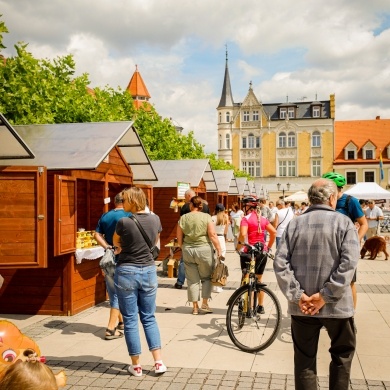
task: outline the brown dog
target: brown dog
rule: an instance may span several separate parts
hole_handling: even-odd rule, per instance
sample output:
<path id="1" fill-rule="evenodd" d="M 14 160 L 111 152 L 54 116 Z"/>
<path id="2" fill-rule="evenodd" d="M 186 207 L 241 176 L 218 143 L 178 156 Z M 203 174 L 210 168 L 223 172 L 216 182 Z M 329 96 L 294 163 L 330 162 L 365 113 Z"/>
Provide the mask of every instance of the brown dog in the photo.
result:
<path id="1" fill-rule="evenodd" d="M 377 256 L 379 252 L 383 252 L 385 255 L 385 260 L 388 260 L 389 255 L 386 250 L 386 241 L 383 237 L 376 236 L 369 238 L 365 241 L 360 253 L 362 260 L 368 250 L 370 253 L 370 260 L 374 260 Z"/>

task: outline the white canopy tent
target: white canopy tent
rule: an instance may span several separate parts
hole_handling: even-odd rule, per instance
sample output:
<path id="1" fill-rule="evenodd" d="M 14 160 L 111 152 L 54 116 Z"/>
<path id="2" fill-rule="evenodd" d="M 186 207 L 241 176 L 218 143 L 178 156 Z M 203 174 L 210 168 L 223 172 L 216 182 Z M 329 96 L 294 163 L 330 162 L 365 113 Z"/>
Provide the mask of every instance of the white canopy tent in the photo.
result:
<path id="1" fill-rule="evenodd" d="M 348 190 L 343 193 L 354 196 L 358 199 L 367 199 L 365 200 L 372 199 L 390 199 L 390 192 L 384 189 L 375 182 L 360 182 L 355 185 Z"/>
<path id="2" fill-rule="evenodd" d="M 304 202 L 308 202 L 308 196 L 306 192 L 304 191 L 298 191 L 294 193 L 293 194 L 286 197 L 285 196 L 285 201 Z"/>

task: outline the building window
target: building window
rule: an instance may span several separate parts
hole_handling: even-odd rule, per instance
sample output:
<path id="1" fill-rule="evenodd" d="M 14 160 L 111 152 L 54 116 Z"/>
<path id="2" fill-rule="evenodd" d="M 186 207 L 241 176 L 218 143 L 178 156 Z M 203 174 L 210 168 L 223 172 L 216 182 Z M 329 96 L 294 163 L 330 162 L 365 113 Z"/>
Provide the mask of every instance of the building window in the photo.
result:
<path id="1" fill-rule="evenodd" d="M 366 171 L 364 174 L 365 182 L 375 182 L 375 176 L 373 171 Z"/>
<path id="2" fill-rule="evenodd" d="M 365 151 L 366 157 L 366 159 L 373 159 L 373 150 L 367 150 Z"/>
<path id="3" fill-rule="evenodd" d="M 279 164 L 279 175 L 280 177 L 284 177 L 287 176 L 287 162 L 285 161 L 280 161 Z"/>
<path id="4" fill-rule="evenodd" d="M 295 134 L 293 132 L 289 132 L 288 135 L 288 147 L 295 147 L 296 145 L 296 141 Z"/>
<path id="5" fill-rule="evenodd" d="M 260 138 L 258 135 L 256 138 L 256 148 L 260 148 Z"/>
<path id="6" fill-rule="evenodd" d="M 230 112 L 227 112 L 226 115 L 226 122 L 229 123 L 230 123 Z"/>
<path id="7" fill-rule="evenodd" d="M 320 132 L 316 131 L 314 131 L 312 137 L 312 147 L 320 147 L 321 145 L 321 137 Z"/>
<path id="8" fill-rule="evenodd" d="M 320 116 L 320 108 L 319 106 L 315 106 L 313 107 L 312 116 L 315 118 L 319 118 Z"/>
<path id="9" fill-rule="evenodd" d="M 286 146 L 286 133 L 283 132 L 279 134 L 279 148 L 285 148 Z"/>
<path id="10" fill-rule="evenodd" d="M 247 139 L 248 138 L 244 137 L 242 139 L 242 148 L 245 148 L 243 149 L 247 148 Z"/>
<path id="11" fill-rule="evenodd" d="M 219 149 L 222 149 L 222 137 L 223 136 L 219 135 Z"/>
<path id="12" fill-rule="evenodd" d="M 353 185 L 357 183 L 356 172 L 347 172 L 346 175 L 347 185 Z"/>
<path id="13" fill-rule="evenodd" d="M 321 160 L 313 160 L 312 163 L 312 176 L 315 177 L 320 177 L 321 175 Z"/>
<path id="14" fill-rule="evenodd" d="M 243 120 L 244 122 L 248 122 L 249 120 L 249 111 L 243 111 Z"/>
<path id="15" fill-rule="evenodd" d="M 295 118 L 295 111 L 294 107 L 289 107 L 288 110 L 288 117 L 291 118 Z"/>
<path id="16" fill-rule="evenodd" d="M 222 116 L 220 112 L 219 115 L 219 123 L 221 123 L 222 119 L 221 121 Z"/>
<path id="17" fill-rule="evenodd" d="M 347 159 L 350 160 L 354 160 L 355 158 L 355 151 L 351 150 L 348 150 L 347 155 Z"/>
<path id="18" fill-rule="evenodd" d="M 287 109 L 285 108 L 280 108 L 280 119 L 285 119 L 287 115 Z"/>
<path id="19" fill-rule="evenodd" d="M 294 177 L 296 176 L 295 161 L 287 161 L 287 172 L 288 176 Z"/>
<path id="20" fill-rule="evenodd" d="M 226 139 L 225 137 L 226 145 L 226 149 L 230 149 L 230 134 L 226 134 Z"/>
<path id="21" fill-rule="evenodd" d="M 257 111 L 253 111 L 253 121 L 258 121 L 259 119 L 259 112 Z"/>
<path id="22" fill-rule="evenodd" d="M 248 148 L 254 148 L 255 146 L 255 138 L 253 134 L 251 132 L 248 136 Z"/>
<path id="23" fill-rule="evenodd" d="M 258 161 L 243 161 L 242 164 L 242 170 L 244 171 L 253 177 L 260 177 L 260 162 Z"/>

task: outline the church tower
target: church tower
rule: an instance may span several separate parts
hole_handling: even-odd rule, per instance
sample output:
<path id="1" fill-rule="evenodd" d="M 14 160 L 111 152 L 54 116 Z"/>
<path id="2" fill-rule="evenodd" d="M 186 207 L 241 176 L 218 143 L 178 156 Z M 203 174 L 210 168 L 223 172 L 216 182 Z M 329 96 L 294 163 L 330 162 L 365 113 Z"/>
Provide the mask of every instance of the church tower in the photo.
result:
<path id="1" fill-rule="evenodd" d="M 225 160 L 227 162 L 232 163 L 232 135 L 233 115 L 234 103 L 231 88 L 229 72 L 228 65 L 228 53 L 226 49 L 226 60 L 224 80 L 223 85 L 221 97 L 219 104 L 217 108 L 218 116 L 218 158 Z"/>
<path id="2" fill-rule="evenodd" d="M 134 105 L 137 110 L 145 103 L 149 105 L 149 100 L 151 97 L 148 91 L 140 73 L 138 70 L 138 66 L 136 64 L 136 69 L 126 89 L 131 95 L 134 101 Z"/>

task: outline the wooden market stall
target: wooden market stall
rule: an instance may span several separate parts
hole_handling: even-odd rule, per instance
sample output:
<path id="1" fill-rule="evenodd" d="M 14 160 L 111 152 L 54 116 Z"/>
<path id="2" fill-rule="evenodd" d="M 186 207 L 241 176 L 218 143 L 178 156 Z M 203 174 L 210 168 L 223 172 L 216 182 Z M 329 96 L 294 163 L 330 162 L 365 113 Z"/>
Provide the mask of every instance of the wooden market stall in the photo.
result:
<path id="1" fill-rule="evenodd" d="M 131 122 L 90 123 L 17 126 L 11 127 L 4 117 L 0 116 L 0 137 L 9 143 L 8 151 L 0 149 L 0 272 L 5 281 L 0 291 L 0 305 L 2 313 L 63 315 L 74 315 L 107 299 L 104 281 L 99 265 L 99 258 L 102 254 L 101 247 L 76 249 L 76 233 L 78 229 L 94 230 L 101 215 L 113 207 L 112 200 L 119 191 L 133 185 L 134 176 L 132 170 L 124 156 L 120 145 L 130 145 L 140 153 L 143 147 Z M 144 190 L 153 205 L 153 193 L 151 185 L 142 185 Z M 156 177 L 149 166 L 150 173 L 145 177 Z M 31 153 L 21 153 L 27 145 Z"/>
<path id="2" fill-rule="evenodd" d="M 213 170 L 213 172 L 217 188 L 217 191 L 211 192 L 208 195 L 208 200 L 210 208 L 211 213 L 213 214 L 216 204 L 220 203 L 224 205 L 227 210 L 229 207 L 228 202 L 228 198 L 229 190 L 234 193 L 234 190 L 238 196 L 236 181 L 233 170 Z"/>
<path id="3" fill-rule="evenodd" d="M 177 199 L 178 195 L 178 183 L 189 183 L 191 188 L 200 196 L 207 201 L 209 201 L 209 195 L 211 191 L 215 192 L 217 189 L 213 173 L 208 159 L 201 159 L 197 160 L 193 159 L 191 160 L 162 160 L 152 161 L 151 163 L 158 180 L 155 182 L 151 182 L 139 180 L 135 180 L 135 185 L 144 184 L 153 185 L 153 202 L 154 206 L 153 210 L 160 218 L 163 229 L 160 236 L 161 246 L 161 250 L 159 258 L 163 259 L 169 255 L 169 249 L 164 246 L 176 237 L 176 233 L 177 223 L 180 216 L 179 209 L 170 208 L 172 199 Z"/>

